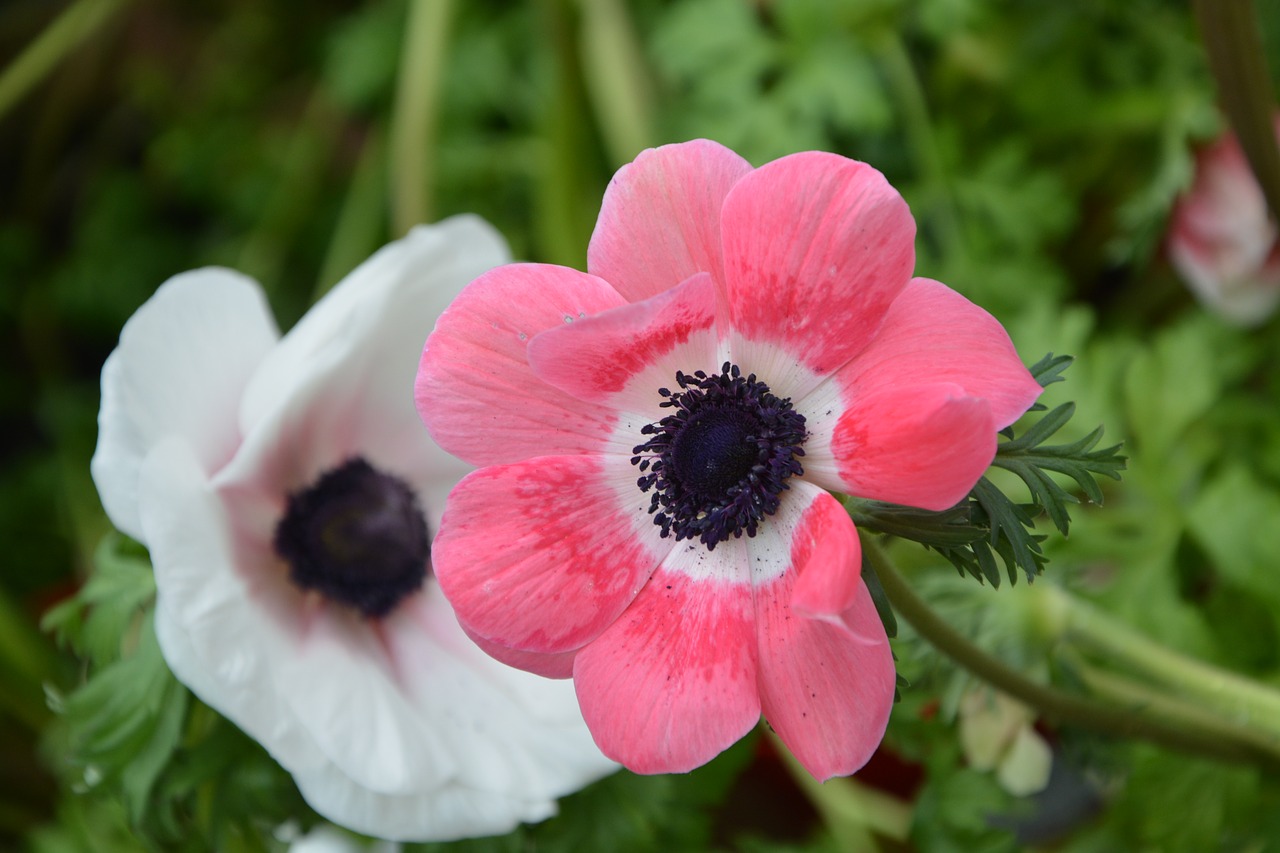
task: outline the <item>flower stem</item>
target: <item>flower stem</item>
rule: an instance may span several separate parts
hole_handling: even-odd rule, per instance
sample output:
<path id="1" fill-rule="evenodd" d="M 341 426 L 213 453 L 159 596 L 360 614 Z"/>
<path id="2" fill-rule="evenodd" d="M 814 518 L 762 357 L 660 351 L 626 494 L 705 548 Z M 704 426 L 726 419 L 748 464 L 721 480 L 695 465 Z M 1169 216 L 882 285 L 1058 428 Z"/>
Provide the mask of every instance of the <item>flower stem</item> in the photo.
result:
<path id="1" fill-rule="evenodd" d="M 1153 713 L 1167 719 L 1178 721 L 1209 731 L 1217 731 L 1222 737 L 1242 739 L 1280 760 L 1280 740 L 1273 734 L 1245 727 L 1237 727 L 1217 716 L 1211 710 L 1173 698 L 1129 679 L 1101 669 L 1078 659 L 1071 664 L 1071 671 L 1094 693 L 1120 705 Z"/>
<path id="2" fill-rule="evenodd" d="M 945 164 L 937 142 L 925 92 L 901 35 L 895 33 L 884 35 L 879 46 L 882 69 L 901 112 L 905 135 L 928 193 L 935 229 L 942 254 L 947 261 L 964 263 L 967 259 L 967 251 Z"/>
<path id="3" fill-rule="evenodd" d="M 653 96 L 644 56 L 625 4 L 622 0 L 579 0 L 582 22 L 580 37 L 584 80 L 594 111 L 599 118 L 600 127 L 612 166 L 616 168 L 630 161 L 643 149 L 653 144 Z"/>
<path id="4" fill-rule="evenodd" d="M 368 133 L 357 161 L 312 296 L 313 304 L 346 274 L 372 253 L 383 241 L 386 225 L 383 174 L 385 167 L 385 147 L 382 134 L 375 128 Z"/>
<path id="5" fill-rule="evenodd" d="M 1208 731 L 1185 720 L 1171 721 L 1154 715 L 1151 708 L 1144 709 L 1102 703 L 1035 682 L 990 655 L 943 620 L 910 586 L 875 540 L 864 534 L 862 538 L 864 554 L 881 583 L 896 612 L 933 646 L 980 679 L 1037 709 L 1046 719 L 1115 736 L 1137 738 L 1178 750 L 1223 760 L 1255 762 L 1274 766 L 1280 763 L 1273 752 L 1261 749 L 1226 720 L 1218 730 Z"/>
<path id="6" fill-rule="evenodd" d="M 1261 730 L 1272 744 L 1280 744 L 1280 692 L 1263 684 L 1185 656 L 1151 640 L 1123 622 L 1055 587 L 1046 584 L 1042 593 L 1044 604 L 1042 622 L 1057 636 L 1177 691 L 1200 704 L 1213 709 L 1239 725 Z"/>
<path id="7" fill-rule="evenodd" d="M 390 136 L 391 158 L 390 175 L 394 237 L 401 237 L 414 225 L 427 222 L 431 214 L 433 141 L 441 92 L 452 0 L 411 0 L 405 29 Z"/>
<path id="8" fill-rule="evenodd" d="M 123 0 L 80 0 L 64 11 L 0 73 L 0 119 L 18 101 L 33 88 L 65 58 L 72 56 L 81 43 L 107 24 L 125 5 Z"/>
<path id="9" fill-rule="evenodd" d="M 1250 165 L 1264 193 L 1273 218 L 1280 221 L 1280 155 L 1272 116 L 1275 102 L 1259 29 L 1255 4 L 1249 0 L 1194 0 L 1193 4 L 1212 73 L 1217 80 L 1219 100 L 1239 138 Z"/>

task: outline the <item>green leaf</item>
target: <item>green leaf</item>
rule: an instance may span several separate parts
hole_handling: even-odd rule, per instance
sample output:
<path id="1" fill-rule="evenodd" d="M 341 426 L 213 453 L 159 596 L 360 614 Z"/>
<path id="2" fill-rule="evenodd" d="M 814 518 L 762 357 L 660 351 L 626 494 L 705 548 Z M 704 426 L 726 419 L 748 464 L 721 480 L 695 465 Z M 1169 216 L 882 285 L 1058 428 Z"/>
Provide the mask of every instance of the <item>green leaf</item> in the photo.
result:
<path id="1" fill-rule="evenodd" d="M 1018 438 L 1012 438 L 1000 444 L 993 464 L 1017 475 L 1029 488 L 1034 504 L 1046 510 L 1055 525 L 1064 536 L 1069 532 L 1069 516 L 1065 505 L 1079 501 L 1050 478 L 1047 472 L 1055 472 L 1071 478 L 1094 503 L 1102 503 L 1103 495 L 1096 478 L 1103 475 L 1119 481 L 1126 457 L 1119 455 L 1120 444 L 1094 450 L 1104 432 L 1101 425 L 1082 439 L 1063 445 L 1044 445 L 1045 441 L 1065 425 L 1075 411 L 1074 403 L 1064 403 L 1051 411 Z"/>
<path id="2" fill-rule="evenodd" d="M 120 784 L 132 820 L 139 821 L 145 812 L 152 785 L 177 745 L 188 696 L 186 689 L 176 681 L 163 660 L 149 613 L 143 621 L 136 651 L 102 668 L 65 700 L 64 711 L 75 762 L 85 767 L 86 781 L 91 787 L 101 784 Z"/>
<path id="3" fill-rule="evenodd" d="M 151 601 L 155 592 L 154 575 L 140 545 L 113 531 L 104 537 L 95 552 L 95 571 L 75 596 L 49 610 L 41 622 L 42 629 L 54 632 L 59 641 L 97 665 L 104 665 L 120 659 L 122 646 L 132 635 L 131 629 L 136 625 L 147 603 Z"/>

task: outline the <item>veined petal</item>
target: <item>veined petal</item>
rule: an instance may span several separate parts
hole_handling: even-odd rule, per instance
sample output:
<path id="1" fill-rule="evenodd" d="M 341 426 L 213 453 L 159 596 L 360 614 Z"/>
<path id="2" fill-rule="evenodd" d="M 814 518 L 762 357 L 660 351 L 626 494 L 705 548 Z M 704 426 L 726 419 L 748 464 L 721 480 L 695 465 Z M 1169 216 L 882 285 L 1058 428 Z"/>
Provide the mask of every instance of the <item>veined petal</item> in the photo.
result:
<path id="1" fill-rule="evenodd" d="M 460 621 L 473 633 L 510 648 L 543 653 L 559 653 L 577 649 L 596 638 L 628 606 L 670 549 L 647 514 L 647 498 L 634 486 L 635 474 L 625 456 L 559 456 L 485 468 L 468 475 L 452 492 L 432 553 L 436 574 Z"/>
<path id="2" fill-rule="evenodd" d="M 381 372 L 374 372 L 366 379 L 382 386 L 368 392 L 382 397 L 392 387 L 398 396 L 408 399 L 414 361 L 420 353 L 430 319 L 437 317 L 470 281 L 493 267 L 511 260 L 505 242 L 495 229 L 479 217 L 463 214 L 432 225 L 414 227 L 404 238 L 386 245 L 357 267 L 312 307 L 266 358 L 245 393 L 239 416 L 243 432 L 247 433 L 269 410 L 286 403 L 291 392 L 304 382 L 309 373 L 352 355 L 367 360 L 383 359 Z M 407 356 L 409 368 L 398 368 Z"/>
<path id="3" fill-rule="evenodd" d="M 550 679 L 567 679 L 572 677 L 573 663 L 579 649 L 556 653 L 544 653 L 524 651 L 507 647 L 489 640 L 462 625 L 461 628 L 472 643 L 493 659 L 507 666 Z"/>
<path id="4" fill-rule="evenodd" d="M 702 139 L 645 150 L 615 174 L 605 194 L 597 224 L 588 249 L 588 271 L 610 282 L 629 301 L 642 301 L 701 272 L 710 273 L 719 284 L 723 279 L 720 216 L 723 201 L 734 184 L 751 170 L 751 165 L 737 154 L 715 142 Z"/>
<path id="5" fill-rule="evenodd" d="M 536 376 L 579 399 L 645 415 L 655 421 L 661 416 L 659 388 L 674 387 L 676 370 L 717 372 L 716 307 L 715 286 L 710 275 L 701 272 L 685 282 L 644 301 L 621 306 L 579 321 L 547 330 L 531 340 L 527 356 Z"/>
<path id="6" fill-rule="evenodd" d="M 685 772 L 702 765 L 742 737 L 759 721 L 760 705 L 757 690 L 751 591 L 743 549 L 723 544 L 713 552 L 685 543 L 678 545 L 624 614 L 577 656 L 573 675 L 584 717 L 603 752 L 637 773 Z M 719 571 L 709 571 L 707 562 L 717 563 Z M 700 566 L 684 566 L 688 561 L 700 561 Z"/>
<path id="7" fill-rule="evenodd" d="M 837 371 L 872 340 L 891 303 L 909 281 L 914 263 L 915 224 L 904 201 L 876 169 L 831 153 L 807 152 L 776 159 L 739 180 L 726 198 L 721 221 L 724 240 L 726 285 L 731 319 L 743 342 L 734 344 L 734 358 L 742 364 L 752 364 L 751 343 L 779 346 L 792 353 L 817 378 Z M 795 389 L 801 397 L 809 389 Z"/>
<path id="8" fill-rule="evenodd" d="M 528 363 L 526 352 L 529 340 L 543 331 L 625 304 L 624 300 L 606 281 L 568 268 L 539 264 L 513 264 L 490 271 L 469 285 L 440 318 L 423 351 L 415 388 L 418 411 L 434 439 L 446 450 L 475 465 L 503 464 L 543 455 L 598 452 L 606 443 L 614 418 L 606 409 L 580 401 L 535 377 Z"/>
<path id="9" fill-rule="evenodd" d="M 124 326 L 117 349 L 109 356 L 103 368 L 99 439 L 90 468 L 105 510 L 117 528 L 135 538 L 142 538 L 138 504 L 139 473 L 146 455 L 164 438 L 177 435 L 190 446 L 206 476 L 214 472 L 232 455 L 240 438 L 236 415 L 241 393 L 266 353 L 274 346 L 279 335 L 260 288 L 253 280 L 227 269 L 207 268 L 180 274 L 166 281 Z"/>
<path id="10" fill-rule="evenodd" d="M 802 482 L 795 487 L 799 497 L 809 492 L 813 498 L 791 533 L 790 565 L 797 568 L 803 567 L 795 581 L 790 604 L 794 612 L 802 616 L 843 624 L 841 615 L 854 605 L 863 586 L 861 578 L 861 546 L 856 530 L 846 511 L 829 493 Z"/>
<path id="11" fill-rule="evenodd" d="M 1003 327 L 994 317 L 945 285 L 929 279 L 915 278 L 892 304 L 874 341 L 834 377 L 848 400 L 886 388 L 952 382 L 962 387 L 968 395 L 988 400 L 997 431 L 1012 423 L 1025 412 L 1043 390 L 1023 364 Z"/>
<path id="12" fill-rule="evenodd" d="M 756 589 L 755 604 L 759 643 L 759 686 L 764 717 L 803 766 L 819 780 L 855 772 L 865 764 L 881 741 L 892 709 L 895 686 L 895 671 L 888 640 L 865 585 L 859 582 L 854 603 L 842 616 L 841 624 L 805 618 L 793 606 L 793 592 L 808 567 L 803 565 Z"/>
<path id="13" fill-rule="evenodd" d="M 948 382 L 902 388 L 886 387 L 852 401 L 840 419 L 831 438 L 822 433 L 812 436 L 806 446 L 805 477 L 822 486 L 866 498 L 903 504 L 938 511 L 949 508 L 965 497 L 995 457 L 997 431 L 989 404 L 984 399 L 967 395 L 962 387 Z"/>

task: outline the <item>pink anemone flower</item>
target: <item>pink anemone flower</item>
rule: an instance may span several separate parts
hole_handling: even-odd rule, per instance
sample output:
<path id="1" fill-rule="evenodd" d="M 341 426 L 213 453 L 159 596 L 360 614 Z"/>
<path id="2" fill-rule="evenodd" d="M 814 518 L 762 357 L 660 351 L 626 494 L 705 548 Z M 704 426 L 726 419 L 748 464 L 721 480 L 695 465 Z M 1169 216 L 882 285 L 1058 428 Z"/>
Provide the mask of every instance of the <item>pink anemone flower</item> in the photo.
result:
<path id="1" fill-rule="evenodd" d="M 480 467 L 451 492 L 435 547 L 437 576 L 467 632 L 499 659 L 544 675 L 573 678 L 585 720 L 605 754 L 640 773 L 688 771 L 714 757 L 765 718 L 808 770 L 818 779 L 852 773 L 865 763 L 883 736 L 894 695 L 895 673 L 887 638 L 860 574 L 860 542 L 850 518 L 829 490 L 942 511 L 964 498 L 993 458 L 998 429 L 1014 421 L 1041 392 L 997 320 L 938 282 L 913 278 L 915 225 L 904 201 L 874 168 L 816 151 L 788 156 L 757 169 L 717 143 L 702 140 L 645 151 L 612 180 L 588 251 L 588 273 L 551 265 L 517 264 L 498 268 L 476 279 L 441 316 L 425 347 L 417 381 L 418 410 L 439 445 Z"/>
<path id="2" fill-rule="evenodd" d="M 1280 231 L 1268 212 L 1266 200 L 1236 135 L 1230 132 L 1197 153 L 1194 182 L 1174 207 L 1167 244 L 1170 261 L 1198 299 L 1208 308 L 1238 326 L 1262 325 L 1280 303 Z M 1280 115 L 1273 121 L 1280 138 Z"/>
<path id="3" fill-rule="evenodd" d="M 230 270 L 209 268 L 174 276 L 129 320 L 103 370 L 99 441 L 91 469 L 105 509 L 118 528 L 149 547 L 157 589 L 155 628 L 163 655 L 176 676 L 200 698 L 261 743 L 294 778 L 305 798 L 323 817 L 365 833 L 391 839 L 442 840 L 499 833 L 555 813 L 555 799 L 617 768 L 595 748 L 570 688 L 507 667 L 480 652 L 460 629 L 429 568 L 429 532 L 438 529 L 447 491 L 469 468 L 436 447 L 422 429 L 411 400 L 413 373 L 422 342 L 421 316 L 438 314 L 469 279 L 510 258 L 501 237 L 478 217 L 459 217 L 413 232 L 378 252 L 331 291 L 282 339 L 258 284 Z"/>

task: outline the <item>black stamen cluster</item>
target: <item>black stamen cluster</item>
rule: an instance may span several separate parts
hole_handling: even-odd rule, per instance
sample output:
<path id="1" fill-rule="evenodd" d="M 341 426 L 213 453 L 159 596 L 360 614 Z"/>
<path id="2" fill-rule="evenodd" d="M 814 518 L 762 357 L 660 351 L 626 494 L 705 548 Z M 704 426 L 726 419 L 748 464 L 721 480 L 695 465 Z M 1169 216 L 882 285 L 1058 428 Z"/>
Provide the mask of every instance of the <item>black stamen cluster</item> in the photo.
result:
<path id="1" fill-rule="evenodd" d="M 642 428 L 641 433 L 652 437 L 634 448 L 631 463 L 644 473 L 636 482 L 643 492 L 653 491 L 649 510 L 664 537 L 699 540 L 710 550 L 728 537 L 755 536 L 761 519 L 777 511 L 788 478 L 804 473 L 800 461 L 806 437 L 805 418 L 793 409 L 790 399 L 779 399 L 753 374 L 743 377 L 738 367 L 726 361 L 719 374 L 676 372 L 677 392 L 661 387 L 662 407 L 674 409 L 673 413 Z"/>
<path id="2" fill-rule="evenodd" d="M 290 566 L 290 579 L 302 589 L 318 591 L 328 599 L 353 607 L 370 619 L 385 616 L 408 595 L 421 587 L 426 575 L 430 550 L 427 524 L 413 491 L 401 480 L 376 469 L 361 457 L 356 457 L 321 475 L 313 485 L 289 496 L 285 514 L 277 525 L 273 542 L 275 550 Z"/>

